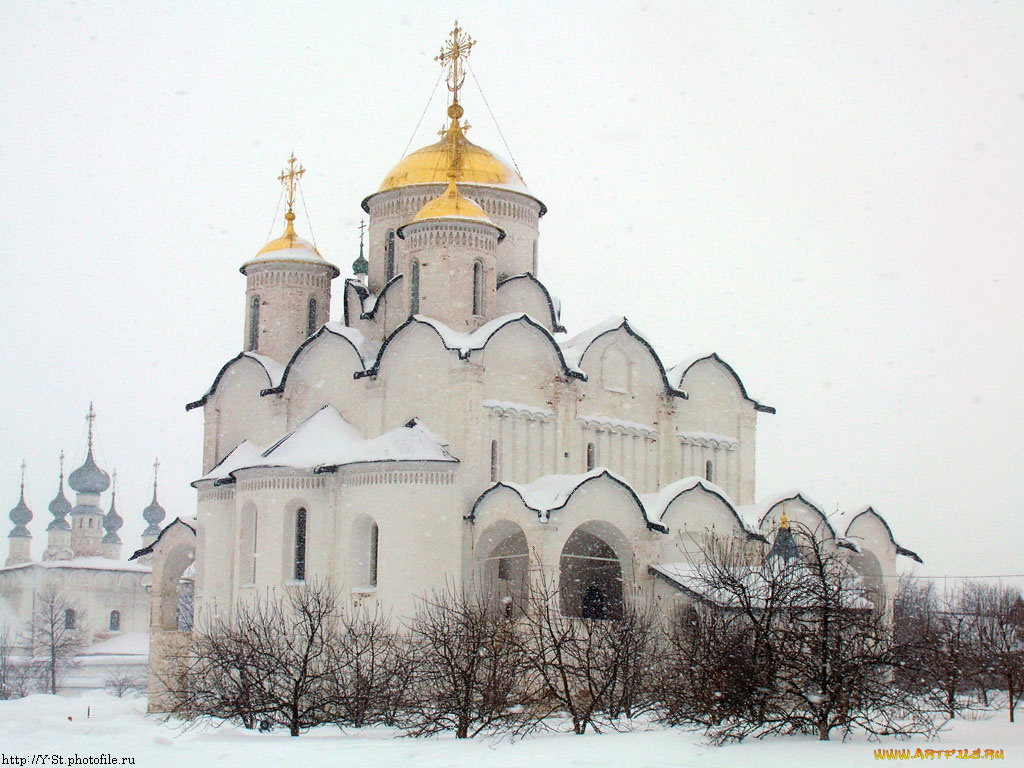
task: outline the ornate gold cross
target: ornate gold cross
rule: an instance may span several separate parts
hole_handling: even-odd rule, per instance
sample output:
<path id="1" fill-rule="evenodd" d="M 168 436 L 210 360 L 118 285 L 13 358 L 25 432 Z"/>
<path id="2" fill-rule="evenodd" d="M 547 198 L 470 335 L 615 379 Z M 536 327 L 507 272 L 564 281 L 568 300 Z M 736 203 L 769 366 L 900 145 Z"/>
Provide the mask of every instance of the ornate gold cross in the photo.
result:
<path id="1" fill-rule="evenodd" d="M 296 183 L 305 172 L 305 170 L 300 164 L 296 170 L 296 159 L 293 152 L 288 160 L 289 166 L 287 170 L 282 172 L 278 179 L 283 185 L 287 185 L 288 196 L 287 200 L 289 213 L 293 211 L 294 200 Z"/>
<path id="2" fill-rule="evenodd" d="M 452 94 L 452 106 L 459 105 L 458 93 L 463 84 L 465 75 L 463 68 L 463 61 L 468 57 L 475 42 L 461 29 L 456 21 L 449 39 L 441 49 L 440 53 L 435 59 L 444 67 L 448 69 L 447 84 L 448 89 Z M 457 119 L 460 115 L 450 115 Z"/>

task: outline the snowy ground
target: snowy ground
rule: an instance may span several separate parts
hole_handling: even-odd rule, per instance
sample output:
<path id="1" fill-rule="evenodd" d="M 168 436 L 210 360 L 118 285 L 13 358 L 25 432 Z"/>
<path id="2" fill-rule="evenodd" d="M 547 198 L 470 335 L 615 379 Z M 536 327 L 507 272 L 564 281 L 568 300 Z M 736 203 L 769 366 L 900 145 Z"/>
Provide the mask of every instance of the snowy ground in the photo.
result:
<path id="1" fill-rule="evenodd" d="M 862 740 L 822 743 L 809 738 L 780 738 L 718 748 L 706 745 L 699 734 L 670 729 L 579 737 L 568 734 L 546 734 L 517 741 L 480 739 L 459 742 L 450 738 L 415 739 L 394 737 L 392 733 L 376 729 L 344 734 L 327 727 L 291 740 L 285 733 L 259 734 L 229 727 L 185 731 L 145 715 L 145 698 L 119 699 L 98 691 L 71 698 L 36 695 L 21 700 L 0 702 L 0 753 L 8 765 L 13 757 L 31 758 L 33 754 L 61 755 L 66 766 L 72 756 L 97 758 L 106 754 L 118 759 L 129 757 L 139 766 L 192 766 L 243 765 L 247 768 L 279 768 L 284 765 L 382 767 L 401 766 L 517 768 L 573 768 L 585 766 L 629 766 L 633 768 L 745 766 L 763 767 L 824 766 L 835 768 L 876 764 L 876 748 L 951 750 L 961 748 L 1003 749 L 1002 766 L 1024 766 L 1024 724 L 1009 725 L 1005 710 L 987 719 L 956 721 L 936 743 L 919 740 L 873 743 Z M 37 757 L 36 765 L 54 765 Z M 952 755 L 932 759 L 957 759 Z"/>

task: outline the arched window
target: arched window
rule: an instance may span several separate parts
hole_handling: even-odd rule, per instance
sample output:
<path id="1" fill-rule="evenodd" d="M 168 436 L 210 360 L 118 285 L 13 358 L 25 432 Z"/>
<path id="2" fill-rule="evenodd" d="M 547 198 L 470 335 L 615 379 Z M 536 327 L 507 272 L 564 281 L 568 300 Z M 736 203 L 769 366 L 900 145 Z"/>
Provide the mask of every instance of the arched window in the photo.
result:
<path id="1" fill-rule="evenodd" d="M 473 263 L 473 292 L 472 313 L 478 316 L 483 314 L 483 264 L 478 260 Z"/>
<path id="2" fill-rule="evenodd" d="M 536 239 L 533 241 L 532 252 L 532 272 L 535 276 L 537 272 L 538 258 L 538 243 Z"/>
<path id="3" fill-rule="evenodd" d="M 373 523 L 370 533 L 369 562 L 369 586 L 377 586 L 378 580 L 378 542 L 379 530 L 377 524 Z"/>
<path id="4" fill-rule="evenodd" d="M 258 342 L 259 320 L 260 300 L 259 296 L 253 296 L 251 300 L 249 314 L 249 334 L 247 347 L 247 351 L 252 351 L 256 349 Z"/>
<path id="5" fill-rule="evenodd" d="M 304 581 L 306 574 L 306 532 L 307 512 L 305 508 L 299 508 L 295 514 L 294 547 L 294 579 L 300 581 Z"/>
<path id="6" fill-rule="evenodd" d="M 420 294 L 419 287 L 419 278 L 420 266 L 418 261 L 414 260 L 411 265 L 410 294 L 410 315 L 414 315 L 419 313 Z"/>
<path id="7" fill-rule="evenodd" d="M 497 440 L 492 440 L 490 447 L 490 480 L 495 483 L 498 479 L 499 473 L 499 463 L 498 444 Z"/>
<path id="8" fill-rule="evenodd" d="M 395 276 L 395 232 L 392 230 L 387 233 L 386 240 L 386 280 L 389 281 Z"/>
<path id="9" fill-rule="evenodd" d="M 586 454 L 586 469 L 588 472 L 595 468 L 596 462 L 596 451 L 594 442 L 587 443 Z"/>
<path id="10" fill-rule="evenodd" d="M 76 613 L 74 609 L 69 608 L 64 611 L 64 625 L 65 629 L 72 630 L 76 628 Z"/>
<path id="11" fill-rule="evenodd" d="M 121 616 L 119 610 L 111 610 L 109 618 L 109 631 L 120 631 Z"/>
<path id="12" fill-rule="evenodd" d="M 351 531 L 349 564 L 350 570 L 350 582 L 353 589 L 365 589 L 377 587 L 378 578 L 378 552 L 379 530 L 377 523 L 369 516 L 365 514 L 359 514 L 353 522 Z"/>
<path id="13" fill-rule="evenodd" d="M 93 520 L 90 516 L 90 518 L 88 518 L 88 527 L 91 528 L 93 527 Z"/>
<path id="14" fill-rule="evenodd" d="M 714 482 L 714 469 L 712 460 L 707 460 L 705 468 L 705 477 L 708 482 Z"/>
<path id="15" fill-rule="evenodd" d="M 317 302 L 315 298 L 310 298 L 308 304 L 307 333 L 307 337 L 312 335 L 316 329 L 317 307 Z"/>
<path id="16" fill-rule="evenodd" d="M 257 510 L 253 507 L 247 507 L 242 510 L 241 531 L 241 554 L 240 577 L 243 584 L 250 584 L 255 583 L 256 567 L 257 519 Z"/>

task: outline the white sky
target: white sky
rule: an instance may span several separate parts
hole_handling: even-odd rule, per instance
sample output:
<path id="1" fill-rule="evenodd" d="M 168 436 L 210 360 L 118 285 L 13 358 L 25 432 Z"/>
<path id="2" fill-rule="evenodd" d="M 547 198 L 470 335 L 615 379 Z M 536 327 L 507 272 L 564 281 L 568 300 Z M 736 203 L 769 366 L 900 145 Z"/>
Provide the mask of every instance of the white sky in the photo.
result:
<path id="1" fill-rule="evenodd" d="M 84 457 L 86 405 L 95 400 L 101 463 L 118 470 L 126 552 L 138 544 L 155 455 L 161 457 L 161 500 L 172 517 L 192 514 L 201 454 L 201 413 L 184 411 L 242 345 L 244 279 L 236 269 L 266 241 L 280 190 L 275 179 L 292 148 L 305 166 L 304 193 L 317 245 L 344 269 L 357 256 L 359 204 L 400 158 L 439 74 L 434 56 L 456 17 L 478 42 L 470 61 L 530 188 L 551 210 L 542 221 L 540 278 L 563 300 L 563 319 L 571 332 L 621 312 L 649 337 L 666 364 L 715 350 L 736 368 L 751 394 L 779 410 L 758 420 L 758 499 L 797 488 L 829 510 L 872 504 L 887 517 L 899 542 L 921 553 L 931 574 L 1021 574 L 1024 334 L 1024 3 L 588 3 L 65 3 L 7 1 L 1 4 L 0 204 L 6 212 L 1 305 L 0 499 L 5 510 L 17 501 L 18 465 L 26 458 L 35 554 L 42 553 L 61 447 L 73 469 Z M 464 100 L 474 142 L 508 154 L 471 78 Z M 433 142 L 445 118 L 440 88 L 410 148 Z M 331 317 L 340 317 L 340 279 Z M 300 207 L 299 232 L 310 228 Z"/>

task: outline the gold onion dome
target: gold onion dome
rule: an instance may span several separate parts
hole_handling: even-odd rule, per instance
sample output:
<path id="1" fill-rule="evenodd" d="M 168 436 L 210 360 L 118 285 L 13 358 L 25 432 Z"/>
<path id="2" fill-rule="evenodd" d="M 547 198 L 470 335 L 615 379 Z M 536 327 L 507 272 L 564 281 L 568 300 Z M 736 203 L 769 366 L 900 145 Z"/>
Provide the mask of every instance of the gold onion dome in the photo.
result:
<path id="1" fill-rule="evenodd" d="M 332 268 L 335 278 L 340 272 L 338 268 L 326 261 L 312 243 L 298 236 L 294 228 L 295 213 L 288 211 L 285 215 L 286 224 L 285 231 L 282 236 L 268 242 L 254 257 L 243 264 L 239 271 L 244 272 L 247 267 L 255 264 L 284 261 L 324 265 Z"/>
<path id="2" fill-rule="evenodd" d="M 423 184 L 440 184 L 446 182 L 449 173 L 453 139 L 447 131 L 439 142 L 419 149 L 404 157 L 387 175 L 378 189 L 378 193 L 402 187 Z M 459 166 L 457 170 L 461 183 L 502 188 L 528 194 L 528 190 L 521 176 L 503 160 L 489 151 L 467 140 L 460 130 L 454 138 L 459 143 Z"/>
<path id="3" fill-rule="evenodd" d="M 447 189 L 439 196 L 427 202 L 417 213 L 410 223 L 399 228 L 398 232 L 399 236 L 403 237 L 403 230 L 411 224 L 433 221 L 465 221 L 486 224 L 497 230 L 499 242 L 505 235 L 503 230 L 495 224 L 486 213 L 475 201 L 462 195 L 454 178 L 449 176 Z"/>

